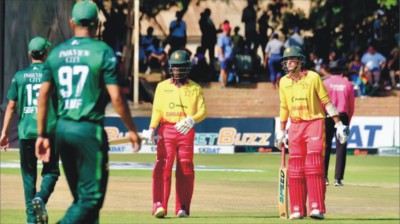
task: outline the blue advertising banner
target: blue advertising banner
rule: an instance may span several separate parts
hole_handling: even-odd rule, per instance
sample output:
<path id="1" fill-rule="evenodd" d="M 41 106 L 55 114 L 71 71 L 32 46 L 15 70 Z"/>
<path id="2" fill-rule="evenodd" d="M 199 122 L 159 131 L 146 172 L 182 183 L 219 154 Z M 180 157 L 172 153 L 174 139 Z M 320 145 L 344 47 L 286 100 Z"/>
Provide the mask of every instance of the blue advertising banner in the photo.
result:
<path id="1" fill-rule="evenodd" d="M 232 153 L 243 150 L 248 147 L 253 148 L 257 150 L 261 147 L 272 147 L 273 143 L 275 126 L 275 122 L 274 118 L 208 118 L 195 126 L 196 131 L 195 142 L 195 153 Z M 105 128 L 110 140 L 113 139 L 123 138 L 126 134 L 126 129 L 119 117 L 107 117 L 105 120 Z M 148 128 L 150 121 L 150 117 L 135 117 L 134 119 L 139 132 Z M 129 150 L 117 145 L 118 146 L 112 146 L 110 150 L 118 152 L 129 152 Z M 152 149 L 151 145 L 146 145 L 141 149 L 145 151 L 148 147 L 148 152 L 154 152 L 154 146 Z"/>

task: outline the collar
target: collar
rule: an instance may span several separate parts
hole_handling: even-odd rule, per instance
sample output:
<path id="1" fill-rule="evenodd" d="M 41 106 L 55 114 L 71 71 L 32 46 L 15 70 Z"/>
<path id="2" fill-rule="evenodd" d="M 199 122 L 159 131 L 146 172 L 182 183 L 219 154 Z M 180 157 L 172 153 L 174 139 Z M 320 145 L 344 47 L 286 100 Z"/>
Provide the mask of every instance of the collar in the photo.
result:
<path id="1" fill-rule="evenodd" d="M 171 77 L 170 80 L 170 84 L 174 84 L 175 85 L 179 88 L 183 86 L 184 85 L 189 83 L 189 78 L 186 78 L 183 80 L 182 81 L 174 79 Z"/>
<path id="2" fill-rule="evenodd" d="M 293 80 L 294 81 L 299 81 L 299 80 L 307 75 L 307 70 L 304 70 L 300 72 L 300 74 L 299 78 L 294 78 L 292 75 L 292 73 L 290 73 L 286 76 L 289 78 Z"/>

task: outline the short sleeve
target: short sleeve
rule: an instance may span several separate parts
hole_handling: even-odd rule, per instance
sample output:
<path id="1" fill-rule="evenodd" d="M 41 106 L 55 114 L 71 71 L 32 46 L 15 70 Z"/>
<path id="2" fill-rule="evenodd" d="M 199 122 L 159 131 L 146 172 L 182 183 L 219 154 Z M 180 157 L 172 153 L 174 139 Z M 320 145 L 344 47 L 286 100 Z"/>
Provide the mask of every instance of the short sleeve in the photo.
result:
<path id="1" fill-rule="evenodd" d="M 52 71 L 50 63 L 51 60 L 48 59 L 44 64 L 42 72 L 42 82 L 52 82 L 53 78 L 52 75 Z"/>
<path id="2" fill-rule="evenodd" d="M 18 85 L 16 77 L 18 75 L 15 75 L 11 82 L 11 83 L 7 96 L 8 99 L 11 100 L 17 101 L 18 99 Z"/>
<path id="3" fill-rule="evenodd" d="M 113 50 L 111 48 L 107 48 L 104 54 L 103 61 L 103 73 L 106 86 L 107 85 L 111 84 L 112 85 L 118 85 L 118 79 L 116 70 L 117 64 L 117 60 Z"/>
<path id="4" fill-rule="evenodd" d="M 217 45 L 220 47 L 223 47 L 223 36 L 220 36 L 217 41 Z"/>

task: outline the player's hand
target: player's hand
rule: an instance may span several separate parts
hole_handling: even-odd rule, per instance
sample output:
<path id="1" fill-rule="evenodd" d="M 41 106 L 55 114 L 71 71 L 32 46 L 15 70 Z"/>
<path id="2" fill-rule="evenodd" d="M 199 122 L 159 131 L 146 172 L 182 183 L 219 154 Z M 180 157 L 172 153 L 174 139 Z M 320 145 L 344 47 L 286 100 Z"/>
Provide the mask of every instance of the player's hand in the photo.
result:
<path id="1" fill-rule="evenodd" d="M 40 137 L 38 137 L 36 141 L 35 150 L 35 154 L 37 158 L 45 163 L 49 162 L 50 160 L 50 143 L 48 138 Z"/>
<path id="2" fill-rule="evenodd" d="M 147 129 L 149 130 L 144 129 L 142 132 L 142 138 L 145 139 L 149 140 L 150 141 L 154 141 L 154 129 L 152 128 Z"/>
<path id="3" fill-rule="evenodd" d="M 341 122 L 336 123 L 334 127 L 336 128 L 336 136 L 340 143 L 342 144 L 346 143 L 350 133 L 349 127 L 345 125 L 340 121 Z"/>
<path id="4" fill-rule="evenodd" d="M 280 150 L 281 150 L 283 146 L 287 146 L 288 144 L 288 136 L 286 131 L 280 130 L 276 133 L 275 146 Z"/>
<path id="5" fill-rule="evenodd" d="M 176 127 L 177 131 L 184 135 L 188 133 L 190 130 L 190 129 L 194 127 L 195 121 L 189 116 L 183 120 L 175 124 L 175 129 Z"/>
<path id="6" fill-rule="evenodd" d="M 138 152 L 140 150 L 141 146 L 141 139 L 137 133 L 136 131 L 130 131 L 129 134 L 129 138 L 133 148 L 133 152 Z"/>
<path id="7" fill-rule="evenodd" d="M 4 151 L 7 151 L 7 149 L 9 146 L 9 139 L 7 135 L 6 134 L 2 134 L 0 138 L 0 149 L 4 149 Z"/>

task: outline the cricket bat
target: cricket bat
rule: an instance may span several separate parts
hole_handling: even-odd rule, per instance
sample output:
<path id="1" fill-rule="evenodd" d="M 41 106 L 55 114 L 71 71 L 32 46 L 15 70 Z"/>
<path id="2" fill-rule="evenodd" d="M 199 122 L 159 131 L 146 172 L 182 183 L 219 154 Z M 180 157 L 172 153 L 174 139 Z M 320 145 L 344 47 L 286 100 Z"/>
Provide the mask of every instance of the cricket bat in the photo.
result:
<path id="1" fill-rule="evenodd" d="M 289 215 L 288 214 L 288 203 L 287 184 L 288 180 L 287 179 L 287 169 L 285 165 L 285 146 L 282 146 L 281 153 L 281 166 L 279 170 L 279 182 L 278 195 L 278 199 L 279 217 L 283 219 L 288 219 Z"/>
<path id="2" fill-rule="evenodd" d="M 120 138 L 112 139 L 108 141 L 109 145 L 110 146 L 122 144 L 126 144 L 130 143 L 130 141 L 129 137 L 122 137 L 124 138 Z M 161 139 L 161 137 L 159 136 L 155 136 L 154 139 L 155 140 Z"/>

